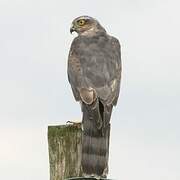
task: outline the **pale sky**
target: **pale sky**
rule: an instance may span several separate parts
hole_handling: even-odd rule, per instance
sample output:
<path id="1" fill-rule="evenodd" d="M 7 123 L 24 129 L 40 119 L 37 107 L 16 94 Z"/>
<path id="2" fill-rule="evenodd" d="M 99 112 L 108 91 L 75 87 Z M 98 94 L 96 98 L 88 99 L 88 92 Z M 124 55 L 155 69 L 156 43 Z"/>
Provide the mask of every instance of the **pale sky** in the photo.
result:
<path id="1" fill-rule="evenodd" d="M 0 0 L 0 7 L 0 180 L 49 180 L 48 148 L 47 143 L 47 125 L 62 124 L 68 120 L 81 119 L 80 105 L 74 99 L 67 78 L 67 58 L 70 45 L 75 36 L 68 32 L 73 19 L 81 15 L 87 15 L 95 17 L 105 27 L 109 34 L 116 36 L 121 41 L 123 67 L 121 93 L 117 107 L 115 107 L 111 121 L 112 125 L 111 133 L 110 158 L 110 177 L 119 180 L 180 180 L 180 114 L 179 110 L 180 96 L 180 21 L 179 0 L 113 0 L 109 1 L 81 0 L 72 1 L 68 0 L 63 1 L 57 0 Z"/>

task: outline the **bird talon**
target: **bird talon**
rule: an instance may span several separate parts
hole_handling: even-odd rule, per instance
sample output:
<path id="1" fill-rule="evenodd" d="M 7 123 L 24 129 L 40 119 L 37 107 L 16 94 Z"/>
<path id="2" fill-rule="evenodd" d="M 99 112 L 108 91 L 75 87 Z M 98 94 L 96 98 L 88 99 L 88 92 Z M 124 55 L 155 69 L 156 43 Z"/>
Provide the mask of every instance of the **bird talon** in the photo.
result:
<path id="1" fill-rule="evenodd" d="M 71 125 L 75 127 L 79 127 L 80 129 L 82 122 L 68 121 L 67 120 L 66 124 Z"/>

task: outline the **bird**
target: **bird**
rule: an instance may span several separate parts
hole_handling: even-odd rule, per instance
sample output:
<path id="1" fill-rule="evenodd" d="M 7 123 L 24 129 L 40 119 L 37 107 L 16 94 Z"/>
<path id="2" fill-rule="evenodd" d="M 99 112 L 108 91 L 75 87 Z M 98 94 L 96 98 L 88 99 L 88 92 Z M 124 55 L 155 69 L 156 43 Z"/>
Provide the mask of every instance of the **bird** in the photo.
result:
<path id="1" fill-rule="evenodd" d="M 77 35 L 72 42 L 69 53 L 67 67 L 68 80 L 71 86 L 72 92 L 76 101 L 80 102 L 82 114 L 82 152 L 81 165 L 84 176 L 106 178 L 108 173 L 109 146 L 110 126 L 110 120 L 113 107 L 117 105 L 120 90 L 121 74 L 122 65 L 121 64 L 121 47 L 118 39 L 108 34 L 103 26 L 95 18 L 85 15 L 83 15 L 74 19 L 70 28 L 71 35 L 75 31 Z"/>

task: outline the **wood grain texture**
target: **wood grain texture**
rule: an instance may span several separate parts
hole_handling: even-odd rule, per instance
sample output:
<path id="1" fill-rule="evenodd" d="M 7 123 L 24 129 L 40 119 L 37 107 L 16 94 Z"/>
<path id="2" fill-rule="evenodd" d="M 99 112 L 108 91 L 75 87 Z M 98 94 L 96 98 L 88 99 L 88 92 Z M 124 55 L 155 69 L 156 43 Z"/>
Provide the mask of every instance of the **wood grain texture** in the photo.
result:
<path id="1" fill-rule="evenodd" d="M 50 173 L 50 180 L 63 180 L 67 178 L 76 177 L 80 177 L 82 176 L 81 167 L 81 156 L 82 140 L 81 135 L 82 131 L 80 127 L 76 127 L 71 125 L 64 125 L 60 126 L 49 126 L 48 129 L 48 135 L 49 153 Z"/>

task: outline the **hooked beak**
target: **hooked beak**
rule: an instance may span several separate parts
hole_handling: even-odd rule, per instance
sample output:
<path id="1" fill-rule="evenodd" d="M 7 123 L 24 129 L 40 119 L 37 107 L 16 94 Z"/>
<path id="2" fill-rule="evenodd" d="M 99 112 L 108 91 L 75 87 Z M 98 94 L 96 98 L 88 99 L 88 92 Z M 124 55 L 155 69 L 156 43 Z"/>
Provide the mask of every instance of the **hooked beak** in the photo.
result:
<path id="1" fill-rule="evenodd" d="M 74 25 L 72 25 L 70 29 L 70 33 L 72 34 L 72 32 L 76 31 Z"/>

